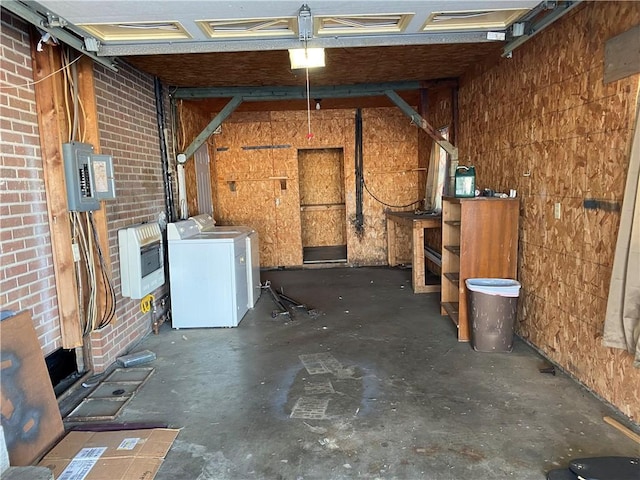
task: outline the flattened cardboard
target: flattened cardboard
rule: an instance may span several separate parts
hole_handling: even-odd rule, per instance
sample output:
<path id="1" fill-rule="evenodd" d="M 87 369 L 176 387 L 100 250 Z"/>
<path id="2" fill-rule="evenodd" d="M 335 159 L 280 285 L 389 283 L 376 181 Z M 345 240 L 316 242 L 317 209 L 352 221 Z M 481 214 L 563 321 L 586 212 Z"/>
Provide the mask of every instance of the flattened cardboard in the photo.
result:
<path id="1" fill-rule="evenodd" d="M 68 477 L 86 480 L 150 480 L 154 478 L 180 430 L 172 429 L 146 429 L 144 430 L 133 430 L 98 432 L 72 431 L 49 452 L 39 465 L 47 467 L 53 471 L 55 479 L 59 479 L 68 466 L 77 476 L 84 464 L 86 476 Z M 89 449 L 94 449 L 94 461 L 88 459 L 80 460 L 83 456 L 87 458 Z M 69 466 L 75 459 L 75 464 Z"/>
<path id="2" fill-rule="evenodd" d="M 28 466 L 39 459 L 64 433 L 64 427 L 58 405 L 45 362 L 29 312 L 25 311 L 0 322 L 0 394 L 1 420 L 5 435 L 11 466 Z"/>

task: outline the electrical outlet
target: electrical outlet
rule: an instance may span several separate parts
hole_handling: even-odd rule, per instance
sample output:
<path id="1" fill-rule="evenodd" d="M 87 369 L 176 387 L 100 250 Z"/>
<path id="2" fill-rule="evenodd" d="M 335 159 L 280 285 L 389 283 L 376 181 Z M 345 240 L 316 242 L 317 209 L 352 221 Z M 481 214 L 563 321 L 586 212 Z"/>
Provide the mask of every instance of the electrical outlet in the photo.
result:
<path id="1" fill-rule="evenodd" d="M 559 203 L 555 203 L 554 206 L 554 215 L 555 219 L 560 219 L 561 217 L 561 204 Z"/>

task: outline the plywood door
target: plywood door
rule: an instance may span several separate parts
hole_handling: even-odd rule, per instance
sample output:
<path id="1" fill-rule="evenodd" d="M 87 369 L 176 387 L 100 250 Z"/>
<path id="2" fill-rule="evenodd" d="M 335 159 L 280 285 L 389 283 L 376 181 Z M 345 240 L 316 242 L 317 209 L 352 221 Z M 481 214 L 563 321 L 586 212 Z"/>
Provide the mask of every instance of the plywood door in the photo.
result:
<path id="1" fill-rule="evenodd" d="M 344 158 L 342 149 L 334 148 L 302 150 L 298 151 L 299 174 L 299 184 L 301 215 L 301 231 L 303 248 L 308 247 L 345 246 L 346 244 L 345 188 L 344 181 Z"/>

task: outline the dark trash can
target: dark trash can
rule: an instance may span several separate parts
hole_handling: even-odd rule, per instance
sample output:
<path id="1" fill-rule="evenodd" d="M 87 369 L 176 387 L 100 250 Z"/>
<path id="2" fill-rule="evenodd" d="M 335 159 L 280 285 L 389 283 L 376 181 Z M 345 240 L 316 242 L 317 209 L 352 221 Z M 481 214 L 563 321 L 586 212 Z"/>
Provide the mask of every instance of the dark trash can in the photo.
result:
<path id="1" fill-rule="evenodd" d="M 471 324 L 471 343 L 474 350 L 481 352 L 510 352 L 513 347 L 514 328 L 517 312 L 517 304 L 519 295 L 520 285 L 518 281 L 510 279 L 488 278 L 472 278 L 465 281 L 469 294 L 469 320 Z"/>

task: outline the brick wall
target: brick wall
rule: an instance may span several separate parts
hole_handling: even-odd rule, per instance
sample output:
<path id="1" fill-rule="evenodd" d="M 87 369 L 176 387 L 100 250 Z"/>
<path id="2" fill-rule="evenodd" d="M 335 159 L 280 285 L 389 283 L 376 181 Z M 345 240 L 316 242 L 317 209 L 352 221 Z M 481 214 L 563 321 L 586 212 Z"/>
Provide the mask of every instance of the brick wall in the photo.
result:
<path id="1" fill-rule="evenodd" d="M 50 353 L 61 346 L 60 334 L 50 236 L 37 119 L 33 86 L 29 84 L 33 80 L 31 62 L 28 29 L 22 21 L 2 10 L 0 37 L 1 60 L 0 79 L 0 144 L 1 148 L 0 193 L 0 309 L 17 311 L 30 310 L 44 355 Z"/>
<path id="2" fill-rule="evenodd" d="M 28 84 L 33 81 L 27 25 L 2 9 L 2 26 L 0 37 L 2 60 L 0 98 L 0 127 L 2 159 L 0 178 L 0 307 L 4 310 L 30 310 L 45 356 L 61 346 L 59 323 L 46 199 L 33 87 Z M 117 199 L 107 203 L 109 246 L 117 304 L 117 322 L 91 335 L 91 351 L 95 373 L 102 371 L 151 330 L 150 316 L 140 312 L 139 301 L 121 297 L 117 236 L 117 230 L 132 224 L 156 220 L 165 209 L 161 160 L 156 120 L 153 79 L 124 64 L 116 74 L 100 66 L 94 68 L 99 121 L 101 153 L 111 154 L 114 159 Z M 155 292 L 156 298 L 161 297 L 166 289 L 162 288 Z"/>
<path id="3" fill-rule="evenodd" d="M 141 314 L 139 301 L 120 297 L 120 272 L 117 231 L 136 223 L 157 221 L 159 214 L 165 211 L 162 169 L 157 125 L 153 79 L 122 63 L 117 74 L 97 64 L 94 68 L 101 153 L 113 155 L 117 199 L 107 203 L 107 216 L 111 259 L 113 270 L 113 278 L 117 296 L 117 323 L 92 334 L 92 351 L 95 371 L 100 371 L 108 366 L 133 343 L 151 330 L 150 314 Z M 165 289 L 161 288 L 153 294 L 159 299 Z"/>

